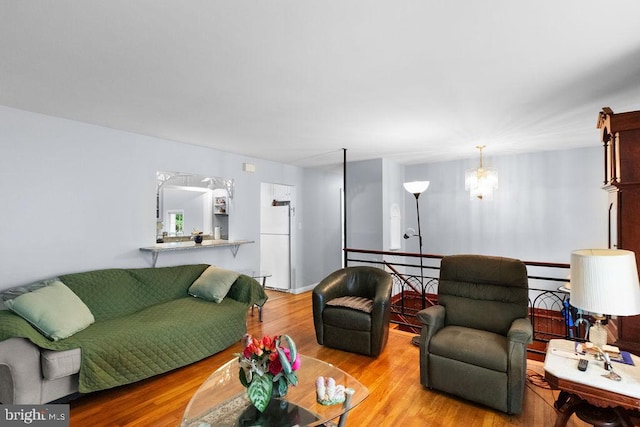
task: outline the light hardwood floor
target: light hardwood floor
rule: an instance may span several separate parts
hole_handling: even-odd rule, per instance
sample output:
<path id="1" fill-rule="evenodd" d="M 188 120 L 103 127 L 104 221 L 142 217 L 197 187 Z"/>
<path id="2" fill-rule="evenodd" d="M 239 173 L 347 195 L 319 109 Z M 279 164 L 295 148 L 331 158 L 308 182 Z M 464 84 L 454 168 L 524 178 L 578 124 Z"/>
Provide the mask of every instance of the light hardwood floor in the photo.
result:
<path id="1" fill-rule="evenodd" d="M 257 310 L 248 316 L 248 331 L 256 337 L 286 333 L 294 339 L 300 351 L 306 355 L 327 361 L 350 373 L 370 389 L 370 396 L 362 403 L 350 412 L 348 426 L 552 426 L 557 416 L 552 404 L 559 393 L 537 385 L 543 366 L 538 362 L 531 362 L 528 369 L 532 380 L 527 382 L 523 414 L 511 416 L 441 393 L 427 390 L 419 384 L 419 350 L 409 342 L 413 334 L 391 329 L 387 347 L 377 359 L 323 347 L 316 343 L 312 317 L 310 292 L 298 295 L 268 291 L 270 297 L 264 309 L 264 323 L 259 323 Z M 83 396 L 71 402 L 71 427 L 96 426 L 178 426 L 190 398 L 209 375 L 242 348 L 238 343 L 229 349 L 189 366 L 137 383 Z M 569 421 L 568 427 L 582 427 L 588 425 L 574 417 Z"/>

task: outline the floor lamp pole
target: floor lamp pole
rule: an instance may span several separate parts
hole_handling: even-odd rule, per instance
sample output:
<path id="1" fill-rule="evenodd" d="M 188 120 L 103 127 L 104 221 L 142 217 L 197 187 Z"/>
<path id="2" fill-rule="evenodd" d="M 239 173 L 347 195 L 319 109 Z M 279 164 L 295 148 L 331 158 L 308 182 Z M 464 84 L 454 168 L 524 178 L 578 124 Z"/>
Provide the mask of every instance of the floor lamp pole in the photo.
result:
<path id="1" fill-rule="evenodd" d="M 424 285 L 423 260 L 423 244 L 421 232 L 420 219 L 420 213 L 418 200 L 421 193 L 416 193 L 414 194 L 416 201 L 417 220 L 418 230 L 419 247 L 420 263 L 420 279 L 422 295 L 422 309 L 426 308 L 424 293 L 425 291 Z"/>

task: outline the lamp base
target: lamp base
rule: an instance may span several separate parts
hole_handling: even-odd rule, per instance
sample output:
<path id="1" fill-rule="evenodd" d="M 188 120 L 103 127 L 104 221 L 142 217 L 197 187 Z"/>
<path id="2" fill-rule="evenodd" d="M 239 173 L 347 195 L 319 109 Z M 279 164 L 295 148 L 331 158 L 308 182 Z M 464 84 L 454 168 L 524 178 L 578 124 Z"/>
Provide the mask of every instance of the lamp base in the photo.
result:
<path id="1" fill-rule="evenodd" d="M 589 341 L 596 347 L 602 349 L 607 343 L 607 329 L 602 325 L 601 320 L 604 319 L 604 316 L 593 316 L 596 320 L 595 324 L 589 329 Z"/>

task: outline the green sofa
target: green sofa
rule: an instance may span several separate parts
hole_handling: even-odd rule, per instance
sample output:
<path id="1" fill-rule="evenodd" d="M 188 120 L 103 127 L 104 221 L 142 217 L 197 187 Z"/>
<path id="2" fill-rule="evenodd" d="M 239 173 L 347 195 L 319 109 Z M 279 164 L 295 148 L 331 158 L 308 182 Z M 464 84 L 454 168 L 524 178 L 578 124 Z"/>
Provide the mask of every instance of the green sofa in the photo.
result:
<path id="1" fill-rule="evenodd" d="M 231 279 L 228 292 L 219 303 L 190 295 L 191 286 L 211 268 L 205 264 L 157 268 L 125 269 L 107 269 L 64 275 L 57 278 L 84 303 L 95 321 L 85 328 L 65 338 L 54 340 L 45 336 L 22 317 L 9 310 L 0 310 L 0 404 L 39 404 L 54 401 L 78 392 L 87 393 L 131 383 L 193 363 L 225 349 L 239 341 L 246 332 L 246 320 L 249 306 L 265 304 L 267 297 L 259 283 L 250 277 L 241 274 Z M 5 296 L 12 291 L 4 291 Z"/>

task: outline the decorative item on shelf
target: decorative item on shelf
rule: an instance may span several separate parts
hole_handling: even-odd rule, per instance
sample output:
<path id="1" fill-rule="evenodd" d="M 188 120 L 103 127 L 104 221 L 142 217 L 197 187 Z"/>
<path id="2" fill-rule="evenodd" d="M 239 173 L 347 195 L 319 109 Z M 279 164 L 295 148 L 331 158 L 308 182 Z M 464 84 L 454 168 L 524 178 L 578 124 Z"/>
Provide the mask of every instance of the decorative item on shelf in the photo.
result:
<path id="1" fill-rule="evenodd" d="M 482 150 L 487 146 L 483 145 L 479 145 L 475 147 L 480 150 L 480 164 L 478 169 L 474 169 L 468 170 L 465 174 L 465 190 L 470 191 L 470 199 L 488 200 L 492 200 L 493 196 L 493 190 L 498 189 L 498 173 L 493 169 L 483 167 L 483 159 Z"/>
<path id="2" fill-rule="evenodd" d="M 225 197 L 216 197 L 215 200 L 215 213 L 218 214 L 226 214 L 227 212 L 227 206 L 226 208 L 227 201 Z"/>
<path id="3" fill-rule="evenodd" d="M 196 229 L 195 228 L 192 232 L 192 238 L 196 244 L 201 244 L 203 240 L 204 237 L 202 232 Z"/>
<path id="4" fill-rule="evenodd" d="M 331 405 L 345 402 L 346 394 L 351 390 L 344 387 L 344 385 L 336 385 L 335 380 L 330 377 L 326 377 L 319 376 L 316 381 L 316 390 L 317 402 L 323 405 Z"/>
<path id="5" fill-rule="evenodd" d="M 283 335 L 271 337 L 265 336 L 259 340 L 246 333 L 245 338 L 245 348 L 243 352 L 238 354 L 240 367 L 239 376 L 241 384 L 247 388 L 247 395 L 252 404 L 261 412 L 265 411 L 271 399 L 285 396 L 290 385 L 297 386 L 298 380 L 296 372 L 300 366 L 300 359 L 294 342 L 288 335 Z M 287 347 L 282 347 L 283 341 L 287 343 Z"/>
<path id="6" fill-rule="evenodd" d="M 607 357 L 603 351 L 607 343 L 607 330 L 602 323 L 607 315 L 625 316 L 640 314 L 640 286 L 635 255 L 633 251 L 613 249 L 585 249 L 572 251 L 570 264 L 571 278 L 570 297 L 571 305 L 591 313 L 596 320 L 595 324 L 589 329 L 589 340 L 597 350 L 600 355 Z M 619 376 L 614 373 L 611 364 L 609 378 L 615 379 Z"/>

